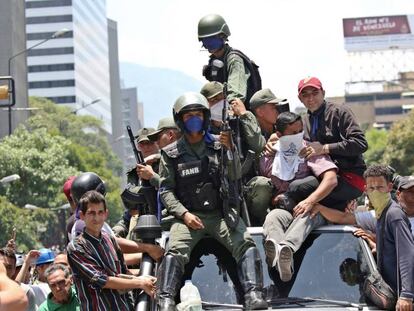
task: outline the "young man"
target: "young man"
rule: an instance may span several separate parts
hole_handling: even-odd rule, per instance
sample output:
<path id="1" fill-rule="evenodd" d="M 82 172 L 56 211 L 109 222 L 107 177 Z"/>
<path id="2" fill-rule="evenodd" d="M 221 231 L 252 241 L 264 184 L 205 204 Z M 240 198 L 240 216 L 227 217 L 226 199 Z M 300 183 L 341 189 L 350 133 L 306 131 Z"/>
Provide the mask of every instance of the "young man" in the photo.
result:
<path id="1" fill-rule="evenodd" d="M 102 227 L 108 216 L 108 212 L 103 195 L 96 191 L 89 191 L 84 194 L 80 200 L 80 217 L 85 223 L 84 231 L 71 242 L 68 246 L 68 259 L 73 272 L 74 280 L 82 310 L 96 311 L 103 310 L 131 310 L 131 305 L 127 293 L 119 290 L 127 290 L 137 288 L 143 289 L 148 295 L 153 296 L 155 289 L 155 283 L 156 279 L 153 277 L 131 277 L 125 278 L 121 276 L 129 273 L 124 261 L 123 255 L 115 239 L 107 233 L 102 231 Z"/>
<path id="2" fill-rule="evenodd" d="M 293 253 L 297 252 L 312 229 L 324 224 L 325 220 L 320 216 L 311 220 L 307 213 L 316 202 L 326 202 L 338 208 L 342 207 L 344 199 L 337 193 L 337 167 L 327 155 L 314 156 L 306 160 L 302 159 L 300 155 L 306 156 L 312 151 L 304 144 L 303 135 L 303 124 L 300 116 L 291 112 L 283 112 L 277 119 L 276 123 L 278 131 L 279 140 L 276 145 L 276 154 L 272 156 L 267 156 L 261 159 L 262 172 L 271 179 L 278 193 L 288 193 L 294 203 L 284 209 L 276 208 L 267 215 L 263 226 L 265 238 L 265 251 L 269 267 L 276 267 L 282 281 L 286 282 L 291 279 L 293 271 Z M 307 196 L 302 196 L 305 187 Z"/>
<path id="3" fill-rule="evenodd" d="M 237 262 L 240 280 L 245 294 L 245 308 L 250 309 L 262 309 L 267 308 L 267 304 L 262 295 L 263 283 L 263 278 L 259 253 L 243 221 L 230 206 L 224 205 L 220 193 L 221 175 L 220 168 L 220 159 L 222 154 L 228 170 L 228 180 L 237 180 L 240 175 L 240 163 L 238 155 L 231 141 L 229 132 L 221 133 L 219 141 L 206 140 L 205 133 L 210 123 L 210 112 L 206 98 L 198 93 L 188 92 L 178 98 L 173 107 L 174 119 L 184 134 L 177 142 L 163 149 L 160 168 L 161 183 L 160 192 L 161 200 L 169 213 L 175 217 L 170 231 L 169 248 L 159 268 L 159 285 L 157 291 L 158 304 L 161 311 L 175 311 L 175 297 L 178 293 L 185 266 L 188 262 L 192 251 L 199 241 L 205 237 L 212 237 L 224 246 L 230 251 Z M 226 148 L 223 154 L 221 148 Z"/>
<path id="4" fill-rule="evenodd" d="M 45 272 L 46 279 L 47 283 L 50 288 L 51 292 L 48 296 L 46 301 L 42 303 L 37 311 L 53 311 L 57 310 L 62 311 L 79 311 L 80 307 L 76 292 L 72 286 L 72 278 L 69 267 L 61 264 L 54 264 L 49 266 Z"/>
<path id="5" fill-rule="evenodd" d="M 328 154 L 339 168 L 338 176 L 338 183 L 342 185 L 341 188 L 342 195 L 345 199 L 350 200 L 357 198 L 364 192 L 364 180 L 362 176 L 366 166 L 362 154 L 367 150 L 368 145 L 363 132 L 360 128 L 351 110 L 345 105 L 339 105 L 325 101 L 325 91 L 320 80 L 315 77 L 310 77 L 300 80 L 298 87 L 298 97 L 307 109 L 307 113 L 304 117 L 304 136 L 305 140 L 310 142 L 309 146 L 313 149 L 310 156 L 315 155 Z"/>
<path id="6" fill-rule="evenodd" d="M 377 261 L 379 270 L 386 283 L 390 285 L 396 293 L 400 293 L 396 306 L 396 310 L 406 310 L 410 311 L 413 309 L 414 287 L 413 279 L 414 273 L 414 241 L 410 229 L 410 224 L 406 214 L 402 208 L 395 202 L 391 199 L 391 191 L 393 186 L 391 181 L 392 175 L 388 168 L 383 165 L 372 165 L 365 171 L 364 176 L 366 183 L 366 192 L 375 211 L 377 222 L 376 234 L 377 248 Z"/>

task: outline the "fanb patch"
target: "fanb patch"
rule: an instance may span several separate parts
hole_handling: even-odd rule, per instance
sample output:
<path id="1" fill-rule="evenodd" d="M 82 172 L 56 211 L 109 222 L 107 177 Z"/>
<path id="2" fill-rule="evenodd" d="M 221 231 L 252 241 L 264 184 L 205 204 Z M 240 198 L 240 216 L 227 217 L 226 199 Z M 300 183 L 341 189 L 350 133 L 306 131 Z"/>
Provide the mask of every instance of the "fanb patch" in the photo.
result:
<path id="1" fill-rule="evenodd" d="M 202 171 L 201 161 L 192 161 L 194 162 L 190 162 L 178 164 L 178 172 L 181 178 L 183 178 L 195 176 L 201 173 Z"/>

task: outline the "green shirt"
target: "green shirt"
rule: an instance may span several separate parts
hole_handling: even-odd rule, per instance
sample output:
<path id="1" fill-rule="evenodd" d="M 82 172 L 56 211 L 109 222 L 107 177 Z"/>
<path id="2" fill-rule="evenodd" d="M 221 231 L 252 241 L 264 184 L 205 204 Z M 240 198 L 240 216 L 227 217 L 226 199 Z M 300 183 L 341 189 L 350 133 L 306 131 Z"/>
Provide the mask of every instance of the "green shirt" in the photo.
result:
<path id="1" fill-rule="evenodd" d="M 240 56 L 235 54 L 231 54 L 227 59 L 227 71 L 228 75 L 227 80 L 227 98 L 228 102 L 230 102 L 237 98 L 238 98 L 244 102 L 246 100 L 248 85 L 248 81 L 250 74 L 248 70 L 244 65 L 244 61 Z M 225 55 L 227 52 L 230 48 L 227 44 L 225 47 Z"/>
<path id="2" fill-rule="evenodd" d="M 52 299 L 53 295 L 52 292 L 48 295 L 47 300 L 42 303 L 39 308 L 38 311 L 80 311 L 80 305 L 74 288 L 73 285 L 70 289 L 70 297 L 69 302 L 65 304 L 61 304 L 57 303 Z"/>
<path id="3" fill-rule="evenodd" d="M 266 143 L 266 138 L 262 135 L 260 126 L 254 114 L 250 111 L 246 111 L 246 113 L 240 116 L 240 126 L 243 133 L 243 137 L 244 141 L 249 149 L 253 151 L 258 155 L 262 152 Z"/>

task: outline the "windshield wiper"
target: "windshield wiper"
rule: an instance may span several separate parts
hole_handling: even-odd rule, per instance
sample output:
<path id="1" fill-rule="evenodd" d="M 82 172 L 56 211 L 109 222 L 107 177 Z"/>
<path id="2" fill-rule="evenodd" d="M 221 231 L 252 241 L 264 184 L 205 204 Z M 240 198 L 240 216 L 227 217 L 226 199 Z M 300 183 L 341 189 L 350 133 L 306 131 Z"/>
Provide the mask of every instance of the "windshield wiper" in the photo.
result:
<path id="1" fill-rule="evenodd" d="M 338 306 L 351 307 L 357 308 L 359 310 L 363 310 L 363 306 L 360 304 L 347 301 L 335 300 L 325 299 L 321 298 L 305 297 L 303 298 L 306 300 L 319 302 L 323 302 L 338 305 Z"/>
<path id="2" fill-rule="evenodd" d="M 203 309 L 207 309 L 222 308 L 239 309 L 243 309 L 243 305 L 235 304 L 228 304 L 222 303 L 208 302 L 202 301 L 202 303 Z"/>

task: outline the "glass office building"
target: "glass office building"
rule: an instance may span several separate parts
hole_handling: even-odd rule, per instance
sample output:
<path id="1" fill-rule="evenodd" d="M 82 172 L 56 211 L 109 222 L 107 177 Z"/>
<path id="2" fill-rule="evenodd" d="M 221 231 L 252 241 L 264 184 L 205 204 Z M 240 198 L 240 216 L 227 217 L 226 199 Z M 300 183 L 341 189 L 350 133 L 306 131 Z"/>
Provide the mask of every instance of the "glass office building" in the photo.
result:
<path id="1" fill-rule="evenodd" d="M 108 29 L 106 13 L 106 0 L 26 0 L 26 20 L 27 48 L 49 38 L 57 31 L 64 29 L 69 31 L 59 38 L 52 39 L 28 52 L 28 70 L 29 96 L 35 96 L 46 97 L 58 104 L 71 105 L 73 109 L 79 109 L 78 114 L 89 114 L 101 119 L 108 134 L 112 134 L 109 65 L 108 40 Z M 88 105 L 97 99 L 101 99 L 93 105 Z"/>

